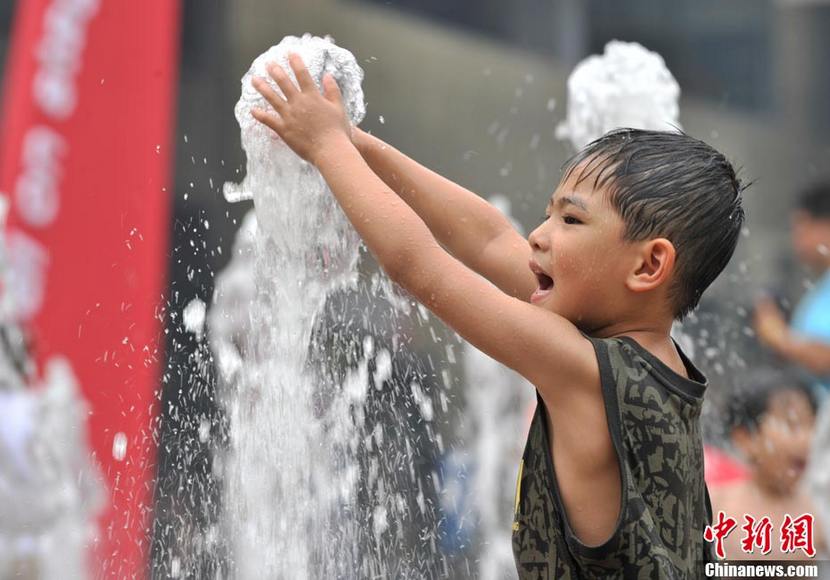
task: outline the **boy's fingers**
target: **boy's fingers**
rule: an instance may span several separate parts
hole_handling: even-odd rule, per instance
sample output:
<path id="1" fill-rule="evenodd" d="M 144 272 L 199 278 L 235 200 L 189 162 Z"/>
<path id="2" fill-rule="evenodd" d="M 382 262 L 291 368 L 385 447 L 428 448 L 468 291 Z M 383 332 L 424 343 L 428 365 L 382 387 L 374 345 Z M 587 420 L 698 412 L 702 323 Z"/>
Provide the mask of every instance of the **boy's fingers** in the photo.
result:
<path id="1" fill-rule="evenodd" d="M 267 69 L 271 77 L 277 84 L 285 96 L 286 100 L 291 100 L 298 92 L 297 88 L 283 68 L 277 64 L 273 64 Z"/>
<path id="2" fill-rule="evenodd" d="M 282 120 L 278 116 L 257 108 L 252 108 L 251 111 L 252 116 L 259 122 L 267 126 L 279 134 L 280 134 L 282 127 Z"/>
<path id="3" fill-rule="evenodd" d="M 326 74 L 323 79 L 323 84 L 324 94 L 329 101 L 338 104 L 342 102 L 342 95 L 338 85 L 332 75 Z"/>
<path id="4" fill-rule="evenodd" d="M 316 86 L 312 78 L 300 56 L 294 53 L 289 55 L 289 63 L 294 73 L 300 87 L 304 91 L 313 89 L 316 90 Z"/>
<path id="5" fill-rule="evenodd" d="M 255 76 L 252 82 L 254 87 L 278 113 L 282 113 L 286 104 L 285 99 L 278 94 L 271 87 L 265 80 Z"/>

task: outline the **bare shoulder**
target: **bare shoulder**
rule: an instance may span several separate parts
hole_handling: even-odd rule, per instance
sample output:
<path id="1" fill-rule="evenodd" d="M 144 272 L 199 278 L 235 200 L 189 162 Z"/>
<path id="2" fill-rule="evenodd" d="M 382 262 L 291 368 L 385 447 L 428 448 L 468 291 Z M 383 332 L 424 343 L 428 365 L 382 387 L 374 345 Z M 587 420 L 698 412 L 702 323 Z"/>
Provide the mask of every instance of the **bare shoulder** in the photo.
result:
<path id="1" fill-rule="evenodd" d="M 526 375 L 537 389 L 551 414 L 563 425 L 561 415 L 566 415 L 569 423 L 571 418 L 595 416 L 599 410 L 604 420 L 604 412 L 599 365 L 593 343 L 571 322 L 558 315 L 520 301 L 516 310 L 523 312 L 530 311 L 536 323 L 528 322 L 525 332 L 536 346 L 526 351 L 526 360 L 522 363 Z"/>
<path id="2" fill-rule="evenodd" d="M 551 353 L 546 353 L 534 362 L 540 366 L 534 374 L 540 378 L 534 383 L 548 407 L 554 413 L 563 407 L 572 407 L 576 403 L 596 405 L 598 403 L 602 404 L 600 370 L 596 352 L 593 343 L 572 324 L 572 332 L 561 332 L 559 337 L 551 337 Z"/>
<path id="3" fill-rule="evenodd" d="M 538 372 L 543 377 L 536 385 L 552 421 L 554 433 L 561 451 L 588 460 L 582 463 L 581 468 L 592 468 L 589 464 L 593 458 L 602 464 L 609 456 L 609 451 L 613 451 L 605 407 L 600 369 L 595 348 L 591 340 L 576 329 L 576 333 L 555 346 L 568 362 L 566 368 L 559 368 L 553 363 Z"/>

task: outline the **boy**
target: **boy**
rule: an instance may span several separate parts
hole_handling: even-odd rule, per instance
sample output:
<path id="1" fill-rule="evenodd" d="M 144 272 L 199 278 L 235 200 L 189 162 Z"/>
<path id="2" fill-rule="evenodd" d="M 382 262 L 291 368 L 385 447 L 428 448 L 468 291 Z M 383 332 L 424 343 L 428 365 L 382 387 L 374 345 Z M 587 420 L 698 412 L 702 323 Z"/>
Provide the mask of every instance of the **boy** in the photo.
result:
<path id="1" fill-rule="evenodd" d="M 352 223 L 387 274 L 477 348 L 523 375 L 536 386 L 538 403 L 520 472 L 513 547 L 520 578 L 632 577 L 699 578 L 708 554 L 702 535 L 709 521 L 698 419 L 706 380 L 670 339 L 671 321 L 688 313 L 731 257 L 742 225 L 741 186 L 726 158 L 704 144 L 680 134 L 622 130 L 607 135 L 573 159 L 547 207 L 544 223 L 525 241 L 496 209 L 474 194 L 425 169 L 383 143 L 348 125 L 335 80 L 325 75 L 321 94 L 298 55 L 289 59 L 298 85 L 276 64 L 268 70 L 282 96 L 262 78 L 253 83 L 275 111 L 252 110 L 253 117 L 274 130 L 299 156 L 317 166 Z"/>
<path id="2" fill-rule="evenodd" d="M 752 374 L 742 389 L 735 394 L 728 411 L 732 445 L 749 467 L 750 477 L 738 482 L 712 488 L 712 500 L 714 508 L 737 520 L 739 527 L 724 539 L 724 548 L 727 559 L 756 559 L 763 556 L 772 559 L 805 558 L 800 550 L 790 553 L 782 552 L 777 535 L 787 513 L 796 518 L 805 513 L 813 513 L 812 504 L 806 492 L 799 485 L 806 468 L 815 421 L 815 401 L 809 387 L 792 375 L 767 369 Z M 741 548 L 743 517 L 745 513 L 758 521 L 767 515 L 775 527 L 770 552 L 764 555 L 757 549 L 748 553 Z M 819 534 L 814 529 L 814 541 L 819 542 Z"/>

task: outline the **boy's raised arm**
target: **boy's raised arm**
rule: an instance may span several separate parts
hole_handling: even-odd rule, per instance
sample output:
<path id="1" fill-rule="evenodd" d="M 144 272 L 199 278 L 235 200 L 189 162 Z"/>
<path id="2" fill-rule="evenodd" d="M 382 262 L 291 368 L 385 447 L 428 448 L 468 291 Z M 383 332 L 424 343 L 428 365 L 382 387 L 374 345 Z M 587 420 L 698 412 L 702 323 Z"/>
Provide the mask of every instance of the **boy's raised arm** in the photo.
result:
<path id="1" fill-rule="evenodd" d="M 463 263 L 489 280 L 509 295 L 526 301 L 536 286 L 536 278 L 524 267 L 531 256 L 527 241 L 515 230 L 507 218 L 496 208 L 476 194 L 423 166 L 383 141 L 357 128 L 352 129 L 352 140 L 371 169 L 418 214 L 441 245 Z"/>
<path id="2" fill-rule="evenodd" d="M 255 80 L 255 86 L 276 109 L 276 114 L 258 110 L 252 112 L 255 118 L 275 130 L 296 153 L 317 166 L 349 219 L 386 272 L 462 336 L 482 351 L 518 372 L 534 383 L 548 402 L 573 408 L 586 400 L 584 386 L 598 390 L 598 368 L 592 345 L 569 321 L 553 313 L 508 296 L 444 251 L 421 219 L 369 167 L 351 142 L 348 126 L 337 86 L 331 77 L 324 78 L 325 97 L 320 94 L 298 56 L 289 59 L 301 87 L 295 87 L 283 70 L 275 65 L 270 71 L 287 98 L 279 97 L 263 80 Z"/>

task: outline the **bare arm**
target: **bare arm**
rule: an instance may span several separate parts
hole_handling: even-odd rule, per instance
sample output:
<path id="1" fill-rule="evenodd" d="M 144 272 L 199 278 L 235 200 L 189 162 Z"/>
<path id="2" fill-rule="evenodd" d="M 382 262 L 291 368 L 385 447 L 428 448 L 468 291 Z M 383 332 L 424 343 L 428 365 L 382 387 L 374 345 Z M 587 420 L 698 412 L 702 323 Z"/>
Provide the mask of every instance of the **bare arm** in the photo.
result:
<path id="1" fill-rule="evenodd" d="M 355 127 L 353 131 L 353 141 L 368 165 L 376 175 L 417 213 L 440 244 L 465 265 L 485 277 L 507 294 L 526 301 L 537 285 L 536 279 L 527 268 L 530 252 L 527 242 L 500 211 L 479 196 L 423 166 L 381 140 Z"/>
<path id="2" fill-rule="evenodd" d="M 817 375 L 830 375 L 830 344 L 798 335 L 789 328 L 783 314 L 775 303 L 768 298 L 762 298 L 756 302 L 755 317 L 755 329 L 760 341 L 781 356 L 791 362 L 799 365 Z"/>
<path id="3" fill-rule="evenodd" d="M 782 356 L 790 361 L 799 365 L 811 372 L 817 375 L 830 375 L 830 345 L 821 342 L 808 340 L 808 339 L 790 334 L 785 337 L 777 346 L 776 351 Z"/>
<path id="4" fill-rule="evenodd" d="M 345 136 L 339 143 L 328 145 L 314 161 L 364 242 L 390 277 L 408 291 L 462 336 L 484 352 L 520 373 L 537 386 L 544 395 L 553 395 L 554 384 L 593 384 L 598 371 L 592 346 L 570 322 L 557 315 L 509 296 L 480 277 L 442 249 L 422 220 L 374 174 Z"/>

